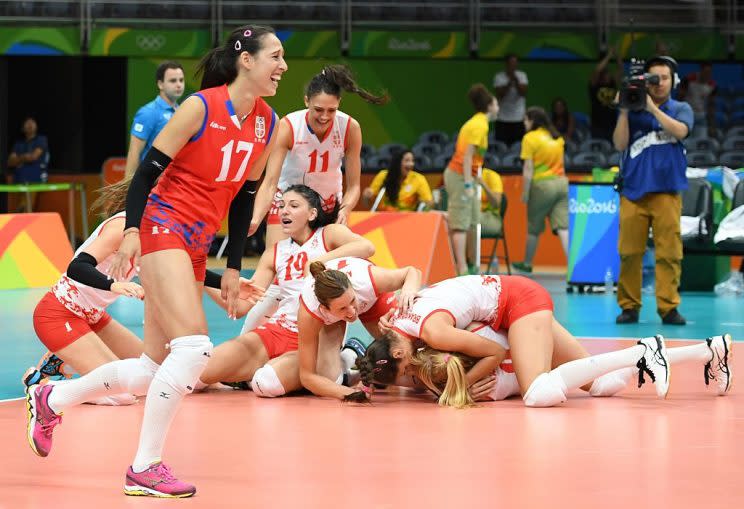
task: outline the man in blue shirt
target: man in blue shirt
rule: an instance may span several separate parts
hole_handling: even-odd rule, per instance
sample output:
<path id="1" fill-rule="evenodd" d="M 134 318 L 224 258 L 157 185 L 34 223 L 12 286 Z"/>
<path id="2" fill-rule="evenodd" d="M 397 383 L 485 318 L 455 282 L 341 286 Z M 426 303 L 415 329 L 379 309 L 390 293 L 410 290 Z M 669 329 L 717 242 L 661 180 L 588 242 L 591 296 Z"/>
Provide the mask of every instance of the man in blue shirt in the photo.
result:
<path id="1" fill-rule="evenodd" d="M 159 65 L 156 72 L 156 83 L 160 94 L 152 101 L 141 107 L 136 113 L 130 133 L 130 142 L 126 164 L 125 175 L 129 176 L 133 174 L 148 151 L 156 137 L 171 117 L 178 105 L 177 100 L 183 95 L 185 85 L 183 68 L 180 63 L 173 61 L 166 61 Z"/>
<path id="2" fill-rule="evenodd" d="M 653 232 L 656 257 L 656 291 L 657 311 L 665 324 L 685 325 L 686 321 L 677 309 L 681 301 L 678 290 L 681 275 L 682 243 L 680 232 L 680 221 L 682 201 L 681 192 L 687 188 L 686 170 L 687 164 L 684 146 L 681 142 L 693 129 L 694 115 L 689 104 L 671 99 L 672 88 L 677 85 L 676 62 L 671 57 L 657 56 L 647 62 L 647 71 L 660 77 L 659 85 L 648 85 L 645 111 L 632 112 L 621 108 L 613 135 L 614 146 L 623 153 L 621 164 L 622 187 L 620 209 L 620 229 L 618 247 L 621 260 L 617 299 L 622 311 L 615 323 L 637 323 L 641 304 L 642 261 L 650 226 Z"/>
<path id="3" fill-rule="evenodd" d="M 8 159 L 8 167 L 13 169 L 13 182 L 18 184 L 46 182 L 47 176 L 48 150 L 47 137 L 38 134 L 38 128 L 36 120 L 32 117 L 26 117 L 22 125 L 23 138 L 16 141 Z"/>

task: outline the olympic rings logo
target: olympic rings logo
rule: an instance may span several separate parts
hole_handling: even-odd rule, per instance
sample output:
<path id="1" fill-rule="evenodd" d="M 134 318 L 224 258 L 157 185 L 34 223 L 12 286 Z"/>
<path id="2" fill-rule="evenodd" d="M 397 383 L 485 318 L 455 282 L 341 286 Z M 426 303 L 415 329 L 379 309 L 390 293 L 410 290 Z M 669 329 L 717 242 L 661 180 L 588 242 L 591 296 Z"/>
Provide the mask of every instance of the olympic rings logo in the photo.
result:
<path id="1" fill-rule="evenodd" d="M 136 36 L 136 45 L 141 49 L 147 51 L 156 51 L 162 48 L 166 44 L 166 39 L 164 35 L 160 34 L 145 34 Z"/>

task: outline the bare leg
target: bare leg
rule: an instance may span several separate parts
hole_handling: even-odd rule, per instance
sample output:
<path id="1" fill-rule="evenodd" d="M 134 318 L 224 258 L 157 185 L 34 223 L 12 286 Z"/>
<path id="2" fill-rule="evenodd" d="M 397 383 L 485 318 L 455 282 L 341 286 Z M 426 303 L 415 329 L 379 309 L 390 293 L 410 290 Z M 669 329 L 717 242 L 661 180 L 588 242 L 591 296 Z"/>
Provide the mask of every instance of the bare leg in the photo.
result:
<path id="1" fill-rule="evenodd" d="M 512 323 L 508 333 L 508 338 L 511 352 L 512 360 L 519 384 L 524 394 L 528 390 L 532 383 L 539 375 L 550 371 L 553 354 L 553 316 L 551 311 L 544 310 L 529 314 Z"/>
<path id="2" fill-rule="evenodd" d="M 451 236 L 452 246 L 455 258 L 455 262 L 458 275 L 462 275 L 467 274 L 466 245 L 467 235 L 465 231 L 452 231 Z"/>
<path id="3" fill-rule="evenodd" d="M 200 377 L 200 381 L 207 385 L 223 381 L 228 382 L 234 382 L 251 381 L 256 370 L 268 362 L 269 358 L 262 341 L 256 333 L 248 333 L 223 343 L 215 348 L 207 365 Z"/>
<path id="4" fill-rule="evenodd" d="M 98 336 L 114 354 L 118 359 L 131 358 L 136 358 L 140 356 L 144 349 L 144 344 L 142 340 L 120 323 L 113 319 L 111 322 L 98 332 Z"/>

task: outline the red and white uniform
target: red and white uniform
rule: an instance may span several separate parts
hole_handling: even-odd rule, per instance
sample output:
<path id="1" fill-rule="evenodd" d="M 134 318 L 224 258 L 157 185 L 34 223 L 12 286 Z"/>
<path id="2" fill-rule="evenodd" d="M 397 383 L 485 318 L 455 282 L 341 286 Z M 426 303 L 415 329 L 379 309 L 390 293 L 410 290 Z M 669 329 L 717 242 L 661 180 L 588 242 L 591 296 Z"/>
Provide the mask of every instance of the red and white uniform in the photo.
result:
<path id="1" fill-rule="evenodd" d="M 199 91 L 194 95 L 203 101 L 206 111 L 201 129 L 178 153 L 162 175 L 150 195 L 144 213 L 140 231 L 143 255 L 158 250 L 180 247 L 190 253 L 195 267 L 205 260 L 212 241 L 235 196 L 249 175 L 252 167 L 268 145 L 272 135 L 277 117 L 269 105 L 261 97 L 257 98 L 253 110 L 241 125 L 236 115 L 228 94 L 227 85 Z"/>
<path id="2" fill-rule="evenodd" d="M 268 323 L 276 323 L 293 332 L 297 333 L 297 316 L 299 304 L 298 298 L 307 279 L 302 275 L 308 262 L 325 254 L 329 251 L 326 245 L 324 237 L 324 226 L 317 229 L 305 243 L 301 245 L 289 238 L 276 242 L 274 250 L 274 266 L 280 292 L 278 297 L 282 301 Z"/>
<path id="3" fill-rule="evenodd" d="M 411 308 L 404 314 L 394 315 L 392 325 L 396 331 L 410 338 L 420 338 L 424 324 L 431 315 L 437 312 L 444 312 L 450 315 L 456 328 L 465 329 L 472 322 L 483 322 L 495 330 L 503 329 L 507 330 L 513 322 L 526 315 L 543 310 L 553 310 L 553 305 L 549 293 L 541 286 L 528 278 L 517 276 L 473 275 L 448 279 L 420 291 Z"/>
<path id="4" fill-rule="evenodd" d="M 58 280 L 36 306 L 33 317 L 34 328 L 38 336 L 51 352 L 55 352 L 70 344 L 89 331 L 97 332 L 108 324 L 112 319 L 105 309 L 120 296 L 109 291 L 94 288 L 74 280 L 63 273 Z M 77 256 L 91 244 L 109 224 L 113 219 L 125 217 L 125 212 L 120 212 L 102 222 L 82 245 L 76 251 L 73 258 Z M 106 273 L 110 267 L 114 255 L 113 253 L 96 265 L 98 271 Z M 136 274 L 130 263 L 125 280 L 129 281 Z"/>
<path id="5" fill-rule="evenodd" d="M 94 288 L 71 279 L 64 272 L 58 281 L 50 290 L 57 300 L 73 313 L 91 324 L 98 322 L 105 312 L 107 307 L 120 296 L 109 291 Z M 120 212 L 102 222 L 84 243 L 75 251 L 73 259 L 86 249 L 89 245 L 97 239 L 101 232 L 113 219 L 125 217 L 125 212 Z M 97 264 L 96 269 L 105 275 L 108 271 L 115 253 L 113 253 Z M 129 281 L 134 277 L 135 273 L 130 262 L 125 281 Z"/>
<path id="6" fill-rule="evenodd" d="M 392 325 L 395 330 L 409 337 L 420 338 L 425 321 L 434 313 L 443 311 L 449 314 L 455 323 L 455 328 L 464 329 L 472 322 L 481 322 L 485 324 L 491 324 L 498 314 L 500 300 L 502 292 L 501 276 L 480 276 L 463 276 L 445 280 L 420 291 L 413 304 L 406 313 L 394 315 Z"/>
<path id="7" fill-rule="evenodd" d="M 348 144 L 348 133 L 352 117 L 338 110 L 332 124 L 327 130 L 322 140 L 309 128 L 307 117 L 309 110 L 305 109 L 288 114 L 285 118 L 292 130 L 292 145 L 286 156 L 282 167 L 277 190 L 268 217 L 269 224 L 279 224 L 279 204 L 282 199 L 282 192 L 292 185 L 303 184 L 319 193 L 323 201 L 323 209 L 330 210 L 341 199 L 343 178 L 341 168 Z"/>
<path id="8" fill-rule="evenodd" d="M 279 289 L 280 305 L 266 323 L 259 326 L 253 330 L 259 337 L 263 343 L 270 358 L 274 358 L 287 352 L 297 350 L 298 346 L 298 338 L 297 317 L 299 306 L 299 295 L 307 279 L 303 274 L 308 262 L 328 252 L 324 237 L 324 226 L 315 230 L 309 238 L 301 245 L 289 238 L 277 242 L 274 247 L 274 268 Z"/>
<path id="9" fill-rule="evenodd" d="M 356 294 L 359 321 L 366 322 L 377 320 L 388 311 L 396 306 L 396 296 L 392 293 L 379 294 L 370 269 L 375 265 L 364 259 L 349 257 L 345 257 L 329 261 L 325 265 L 327 269 L 339 270 L 347 275 Z M 340 320 L 329 313 L 320 303 L 314 293 L 315 285 L 315 279 L 311 276 L 306 279 L 300 295 L 300 302 L 310 314 L 326 325 L 336 323 Z"/>

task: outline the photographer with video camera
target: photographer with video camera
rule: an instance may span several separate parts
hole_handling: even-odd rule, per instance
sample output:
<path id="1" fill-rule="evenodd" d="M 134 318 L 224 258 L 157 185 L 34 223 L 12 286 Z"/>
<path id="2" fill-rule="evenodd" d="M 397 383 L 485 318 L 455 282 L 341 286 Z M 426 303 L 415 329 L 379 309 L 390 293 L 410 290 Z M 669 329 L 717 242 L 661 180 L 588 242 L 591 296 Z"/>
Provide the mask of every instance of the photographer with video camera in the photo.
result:
<path id="1" fill-rule="evenodd" d="M 618 190 L 621 194 L 620 211 L 620 227 L 618 247 L 621 260 L 617 299 L 622 312 L 616 319 L 617 324 L 637 323 L 641 306 L 642 261 L 650 226 L 653 232 L 656 257 L 656 292 L 657 310 L 664 324 L 684 325 L 686 321 L 678 311 L 682 253 L 682 243 L 680 234 L 681 194 L 687 187 L 685 150 L 681 141 L 692 131 L 694 116 L 689 104 L 671 99 L 671 91 L 679 83 L 676 60 L 667 56 L 657 56 L 645 63 L 632 61 L 631 75 L 624 80 L 618 95 L 619 114 L 612 140 L 616 149 L 623 152 Z"/>

